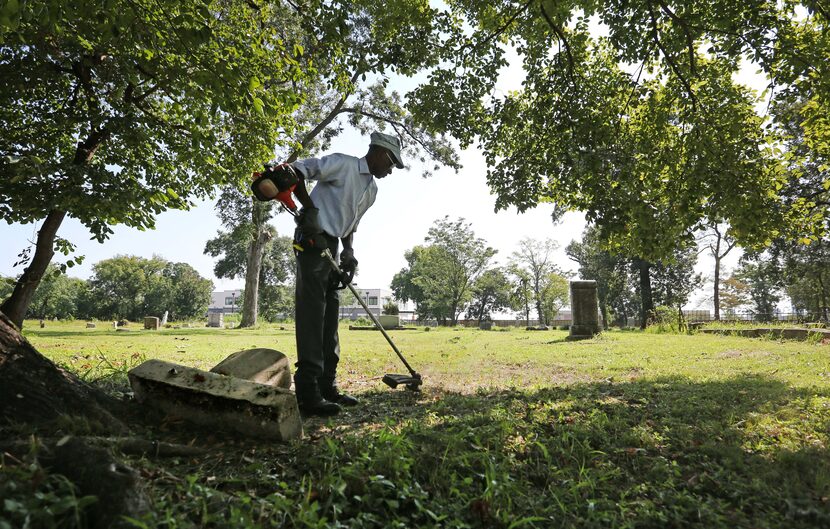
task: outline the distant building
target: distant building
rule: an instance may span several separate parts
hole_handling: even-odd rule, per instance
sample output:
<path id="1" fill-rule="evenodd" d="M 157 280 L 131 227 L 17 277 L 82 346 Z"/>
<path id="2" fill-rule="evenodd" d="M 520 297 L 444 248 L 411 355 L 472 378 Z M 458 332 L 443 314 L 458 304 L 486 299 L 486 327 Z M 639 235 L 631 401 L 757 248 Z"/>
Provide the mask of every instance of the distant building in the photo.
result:
<path id="1" fill-rule="evenodd" d="M 213 312 L 230 313 L 240 312 L 241 308 L 242 289 L 235 289 L 237 290 L 213 291 L 212 296 L 211 303 L 208 310 L 209 313 Z"/>
<path id="2" fill-rule="evenodd" d="M 366 289 L 355 287 L 356 292 L 361 296 L 361 298 L 375 316 L 379 316 L 382 312 L 383 306 L 392 299 L 392 294 L 390 290 L 372 288 Z M 356 319 L 362 317 L 368 317 L 362 306 L 356 301 L 352 299 L 350 290 L 344 289 L 341 299 L 345 299 L 346 303 L 341 302 L 339 315 L 341 319 Z M 350 299 L 353 303 L 347 303 Z"/>

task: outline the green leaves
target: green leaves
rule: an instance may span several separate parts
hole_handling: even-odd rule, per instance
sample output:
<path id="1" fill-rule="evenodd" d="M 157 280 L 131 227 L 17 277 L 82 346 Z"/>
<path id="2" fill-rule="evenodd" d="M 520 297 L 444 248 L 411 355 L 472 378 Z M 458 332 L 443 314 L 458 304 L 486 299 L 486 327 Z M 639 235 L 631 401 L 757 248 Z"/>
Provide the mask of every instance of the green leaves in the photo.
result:
<path id="1" fill-rule="evenodd" d="M 446 217 L 440 219 L 431 227 L 425 240 L 426 245 L 415 247 L 405 254 L 409 265 L 393 277 L 392 289 L 398 299 L 415 301 L 419 318 L 431 317 L 454 324 L 462 310 L 471 299 L 473 282 L 485 271 L 496 250 L 486 246 L 486 241 L 476 237 L 469 224 L 463 218 L 452 221 Z"/>
<path id="2" fill-rule="evenodd" d="M 643 1 L 554 3 L 544 2 L 535 10 L 523 2 L 482 3 L 454 2 L 450 11 L 474 28 L 465 34 L 454 34 L 442 50 L 443 63 L 410 95 L 416 115 L 450 131 L 463 147 L 479 140 L 488 165 L 488 183 L 496 197 L 496 209 L 514 206 L 521 212 L 542 201 L 556 203 L 560 208 L 584 211 L 613 246 L 625 248 L 630 254 L 654 258 L 667 256 L 707 218 L 726 218 L 745 245 L 759 245 L 783 232 L 781 226 L 815 224 L 808 207 L 784 199 L 779 192 L 798 176 L 787 172 L 767 146 L 776 144 L 754 110 L 764 103 L 732 81 L 746 53 L 769 78 L 805 95 L 803 141 L 814 153 L 828 152 L 830 87 L 826 59 L 830 50 L 826 17 L 795 16 L 802 2 L 775 4 L 760 0 L 736 4 L 725 2 L 666 5 Z M 503 93 L 497 88 L 503 64 L 497 58 L 504 41 L 515 47 L 525 75 L 520 90 Z M 597 14 L 609 36 L 598 38 L 584 18 Z M 702 44 L 709 44 L 707 53 L 700 52 Z"/>
<path id="3" fill-rule="evenodd" d="M 275 144 L 290 139 L 283 135 L 293 127 L 292 113 L 301 99 L 291 85 L 313 74 L 313 69 L 303 67 L 305 57 L 277 43 L 275 32 L 261 32 L 273 20 L 287 15 L 278 4 L 258 11 L 246 5 L 212 1 L 182 4 L 168 0 L 111 1 L 105 9 L 81 0 L 54 9 L 33 2 L 4 4 L 0 18 L 18 9 L 22 23 L 12 31 L 3 25 L 8 44 L 0 54 L 0 74 L 5 79 L 0 91 L 0 121 L 9 132 L 0 139 L 0 167 L 13 176 L 0 193 L 7 220 L 21 222 L 37 221 L 57 207 L 83 222 L 101 241 L 109 235 L 109 224 L 122 223 L 139 228 L 152 227 L 154 215 L 169 208 L 185 208 L 191 198 L 211 195 L 216 187 L 232 182 L 272 154 Z"/>

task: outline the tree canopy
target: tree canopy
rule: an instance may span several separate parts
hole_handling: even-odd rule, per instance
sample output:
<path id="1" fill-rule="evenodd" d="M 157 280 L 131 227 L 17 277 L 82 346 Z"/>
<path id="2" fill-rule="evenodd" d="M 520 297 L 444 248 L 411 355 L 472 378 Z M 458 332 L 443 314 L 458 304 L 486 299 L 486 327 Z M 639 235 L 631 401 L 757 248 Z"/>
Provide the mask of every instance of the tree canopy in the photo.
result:
<path id="1" fill-rule="evenodd" d="M 9 176 L 0 190 L 0 213 L 6 221 L 29 222 L 42 220 L 53 210 L 64 211 L 87 226 L 99 241 L 109 236 L 111 224 L 122 223 L 142 229 L 151 228 L 156 214 L 169 208 L 186 208 L 190 199 L 208 195 L 217 184 L 238 179 L 255 160 L 268 159 L 284 128 L 291 128 L 291 114 L 301 98 L 291 85 L 314 69 L 303 61 L 303 48 L 271 21 L 282 7 L 274 2 L 257 9 L 246 3 L 209 1 L 191 3 L 111 0 L 103 8 L 95 2 L 84 1 L 55 5 L 31 2 L 8 4 L 0 31 L 0 75 L 5 79 L 0 92 L 0 121 L 5 125 L 0 145 L 0 171 Z"/>
<path id="2" fill-rule="evenodd" d="M 755 63 L 770 80 L 772 90 L 767 102 L 784 96 L 781 87 L 804 98 L 799 110 L 805 138 L 815 151 L 827 150 L 829 131 L 830 74 L 826 58 L 830 53 L 827 12 L 819 2 L 703 2 L 669 3 L 651 0 L 600 2 L 503 1 L 496 4 L 460 0 L 450 3 L 454 12 L 468 22 L 470 30 L 444 50 L 446 59 L 412 95 L 416 112 L 447 128 L 464 146 L 478 140 L 488 163 L 488 182 L 496 197 L 496 209 L 514 206 L 523 211 L 541 202 L 555 202 L 561 210 L 582 210 L 610 244 L 649 261 L 665 258 L 707 221 L 727 222 L 744 245 L 764 245 L 790 227 L 815 235 L 816 219 L 812 217 L 809 198 L 801 196 L 792 201 L 781 200 L 780 192 L 795 176 L 787 169 L 777 131 L 766 128 L 754 108 L 762 102 L 756 94 L 733 81 L 744 59 Z M 519 54 L 524 75 L 521 89 L 504 94 L 494 91 L 509 46 Z"/>
<path id="3" fill-rule="evenodd" d="M 100 261 L 93 266 L 93 275 L 89 281 L 89 296 L 93 299 L 90 316 L 102 319 L 126 319 L 137 322 L 146 316 L 160 317 L 168 310 L 170 319 L 185 319 L 203 316 L 210 302 L 213 283 L 203 278 L 187 263 L 173 263 L 159 257 L 149 259 L 133 256 L 117 256 L 110 259 Z"/>
<path id="4" fill-rule="evenodd" d="M 496 253 L 483 239 L 476 237 L 471 225 L 462 218 L 451 220 L 448 215 L 434 223 L 425 239 L 426 245 L 415 247 L 406 254 L 409 265 L 396 274 L 392 282 L 392 288 L 396 298 L 404 301 L 413 300 L 416 304 L 416 309 L 421 317 L 434 317 L 443 322 L 448 320 L 452 326 L 456 323 L 459 315 L 472 297 L 472 287 L 477 278 L 486 271 L 488 264 Z"/>

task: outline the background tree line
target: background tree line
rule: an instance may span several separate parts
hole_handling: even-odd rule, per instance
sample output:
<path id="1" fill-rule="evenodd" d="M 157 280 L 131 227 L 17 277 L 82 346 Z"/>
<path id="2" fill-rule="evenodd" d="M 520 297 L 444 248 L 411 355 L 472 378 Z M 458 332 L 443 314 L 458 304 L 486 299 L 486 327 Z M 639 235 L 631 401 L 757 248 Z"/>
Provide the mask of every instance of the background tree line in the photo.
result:
<path id="1" fill-rule="evenodd" d="M 423 245 L 417 245 L 405 253 L 407 265 L 394 276 L 391 285 L 395 298 L 404 302 L 413 301 L 417 319 L 434 319 L 443 325 L 455 325 L 462 313 L 480 322 L 491 317 L 492 313 L 513 310 L 522 312 L 529 323 L 532 309 L 541 326 L 549 324 L 568 300 L 568 283 L 562 272 L 552 262 L 552 253 L 557 244 L 551 240 L 539 241 L 528 238 L 522 240 L 517 251 L 512 254 L 506 266 L 496 265 L 493 261 L 497 251 L 476 235 L 471 225 L 462 218 L 453 220 L 446 216 L 435 222 L 428 232 Z"/>
<path id="2" fill-rule="evenodd" d="M 824 237 L 807 244 L 778 238 L 764 251 L 745 251 L 737 266 L 722 279 L 721 259 L 713 259 L 712 294 L 707 300 L 714 300 L 714 319 L 752 316 L 754 320 L 765 321 L 774 319 L 781 302 L 790 301 L 791 311 L 806 319 L 827 321 L 830 314 L 830 244 Z M 627 325 L 631 316 L 638 317 L 642 326 L 648 323 L 658 306 L 672 307 L 677 314 L 695 290 L 704 287 L 706 277 L 693 271 L 700 253 L 713 250 L 722 259 L 725 255 L 724 246 L 712 248 L 712 238 L 701 237 L 702 245 L 682 248 L 667 260 L 651 263 L 613 252 L 604 245 L 597 228 L 589 225 L 580 241 L 572 241 L 566 248 L 567 255 L 578 264 L 580 278 L 597 280 L 600 309 L 604 325 Z"/>
<path id="3" fill-rule="evenodd" d="M 93 273 L 89 280 L 74 278 L 64 274 L 55 264 L 50 266 L 32 300 L 26 317 L 41 319 L 86 319 L 139 321 L 146 316 L 160 317 L 167 311 L 169 320 L 183 320 L 204 317 L 210 304 L 213 282 L 202 277 L 189 264 L 171 262 L 157 256 L 149 259 L 133 256 L 117 256 L 93 264 Z M 15 278 L 2 278 L 0 285 L 0 299 L 6 299 L 13 290 Z"/>

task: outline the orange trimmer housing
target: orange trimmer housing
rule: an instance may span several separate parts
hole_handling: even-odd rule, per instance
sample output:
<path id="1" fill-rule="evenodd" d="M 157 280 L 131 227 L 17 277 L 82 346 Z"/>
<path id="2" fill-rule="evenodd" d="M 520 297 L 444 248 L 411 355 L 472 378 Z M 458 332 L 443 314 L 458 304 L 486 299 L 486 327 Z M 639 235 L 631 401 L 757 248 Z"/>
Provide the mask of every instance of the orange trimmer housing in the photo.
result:
<path id="1" fill-rule="evenodd" d="M 267 178 L 277 187 L 278 193 L 273 199 L 277 200 L 288 210 L 293 213 L 296 213 L 297 207 L 293 199 L 292 195 L 299 181 L 293 169 L 289 164 L 284 163 L 274 167 L 270 165 L 265 165 L 265 171 L 261 172 L 253 172 L 254 183 L 252 185 L 255 195 L 261 200 L 265 199 L 257 193 L 257 186 L 263 178 Z"/>

